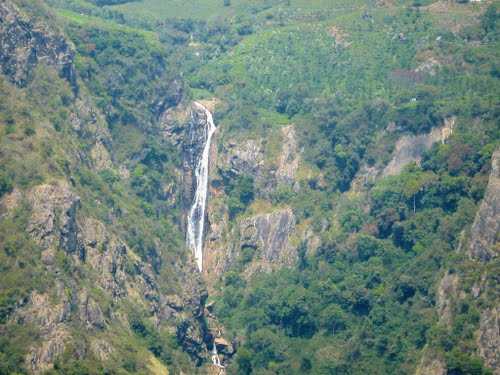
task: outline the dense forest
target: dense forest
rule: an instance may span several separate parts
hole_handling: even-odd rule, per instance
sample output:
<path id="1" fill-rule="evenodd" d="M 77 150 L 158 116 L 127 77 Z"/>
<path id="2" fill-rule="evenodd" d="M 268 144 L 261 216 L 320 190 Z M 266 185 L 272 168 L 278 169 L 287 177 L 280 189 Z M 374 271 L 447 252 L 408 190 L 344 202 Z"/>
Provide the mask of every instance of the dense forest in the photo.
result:
<path id="1" fill-rule="evenodd" d="M 499 374 L 500 244 L 500 5 L 499 1 L 367 0 L 65 0 L 5 0 L 0 8 L 0 374 L 378 374 L 461 375 Z M 200 148 L 196 127 L 205 120 L 191 105 L 196 100 L 211 110 L 217 129 L 210 152 L 203 272 L 198 271 L 186 242 L 186 216 L 193 197 L 193 158 Z M 211 356 L 217 348 L 223 365 L 217 367 Z"/>

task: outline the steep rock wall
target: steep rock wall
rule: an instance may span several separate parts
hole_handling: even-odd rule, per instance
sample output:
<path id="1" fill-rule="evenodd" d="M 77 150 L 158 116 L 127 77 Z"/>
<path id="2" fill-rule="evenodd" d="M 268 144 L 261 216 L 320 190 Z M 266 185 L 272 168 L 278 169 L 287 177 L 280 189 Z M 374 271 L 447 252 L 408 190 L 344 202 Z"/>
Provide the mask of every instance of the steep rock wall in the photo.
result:
<path id="1" fill-rule="evenodd" d="M 448 272 L 442 277 L 437 288 L 437 314 L 440 322 L 446 330 L 452 329 L 457 309 L 461 301 L 471 300 L 476 301 L 480 316 L 475 337 L 475 352 L 483 361 L 486 367 L 492 369 L 494 374 L 500 374 L 500 339 L 498 298 L 495 293 L 497 282 L 495 271 L 499 268 L 497 263 L 499 244 L 498 236 L 500 225 L 499 215 L 500 189 L 500 174 L 499 170 L 500 150 L 497 149 L 493 154 L 491 160 L 491 172 L 484 197 L 477 212 L 469 234 L 463 238 L 458 250 L 464 252 L 464 256 L 470 259 L 467 269 L 460 274 Z M 446 365 L 442 358 L 431 355 L 431 350 L 423 352 L 421 362 L 417 369 L 417 374 L 447 374 Z M 468 288 L 463 285 L 467 278 L 475 280 L 472 287 Z"/>
<path id="2" fill-rule="evenodd" d="M 75 93 L 78 91 L 76 76 L 76 71 L 73 64 L 75 53 L 62 35 L 49 29 L 46 25 L 33 20 L 27 15 L 22 13 L 16 5 L 10 1 L 0 3 L 0 65 L 3 73 L 18 85 L 24 86 L 32 79 L 33 71 L 38 63 L 42 62 L 57 69 L 62 77 L 70 83 Z"/>
<path id="3" fill-rule="evenodd" d="M 407 135 L 400 138 L 396 143 L 394 152 L 391 160 L 382 172 L 382 176 L 386 176 L 399 174 L 408 163 L 415 162 L 419 163 L 424 152 L 430 149 L 433 144 L 437 142 L 441 142 L 444 143 L 448 137 L 452 134 L 456 119 L 454 116 L 446 119 L 441 127 L 432 129 L 429 133 L 417 135 Z"/>
<path id="4" fill-rule="evenodd" d="M 106 330 L 118 321 L 126 331 L 129 325 L 127 318 L 118 312 L 123 303 L 134 303 L 149 311 L 156 324 L 170 327 L 171 332 L 178 335 L 180 341 L 188 353 L 198 360 L 205 356 L 204 338 L 206 331 L 203 321 L 203 308 L 207 294 L 199 278 L 192 276 L 193 270 L 178 269 L 182 287 L 180 295 L 165 295 L 161 293 L 157 278 L 151 266 L 140 259 L 123 240 L 111 232 L 103 222 L 80 214 L 80 200 L 66 181 L 62 180 L 37 186 L 25 192 L 16 191 L 2 199 L 3 215 L 8 215 L 23 201 L 30 202 L 31 212 L 27 231 L 42 250 L 42 261 L 47 272 L 55 276 L 55 288 L 43 292 L 33 291 L 28 299 L 16 310 L 11 319 L 31 323 L 40 329 L 41 345 L 32 345 L 26 358 L 27 367 L 35 374 L 48 370 L 69 345 L 84 353 L 90 350 L 97 357 L 109 357 L 113 351 L 112 343 L 103 340 L 96 342 L 90 340 L 90 347 L 82 347 L 75 330 L 75 325 L 82 327 L 86 333 Z M 115 307 L 105 313 L 88 284 L 113 301 Z M 56 276 L 65 272 L 60 267 L 71 267 L 76 272 L 73 278 L 69 279 Z M 61 251 L 69 257 L 61 266 Z"/>
<path id="5" fill-rule="evenodd" d="M 469 256 L 473 259 L 485 262 L 497 257 L 500 253 L 500 160 L 500 150 L 496 150 L 492 156 L 491 167 L 491 172 L 485 194 L 484 198 L 476 215 L 471 231 L 471 237 L 468 250 Z"/>

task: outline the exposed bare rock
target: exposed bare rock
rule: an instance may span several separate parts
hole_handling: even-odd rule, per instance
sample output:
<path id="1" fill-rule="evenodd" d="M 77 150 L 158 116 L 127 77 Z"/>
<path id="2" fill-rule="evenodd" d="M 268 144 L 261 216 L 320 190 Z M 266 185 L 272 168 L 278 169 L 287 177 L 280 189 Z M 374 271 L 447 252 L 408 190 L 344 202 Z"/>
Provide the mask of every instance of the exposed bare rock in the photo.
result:
<path id="1" fill-rule="evenodd" d="M 163 92 L 159 95 L 160 99 L 155 103 L 153 109 L 155 113 L 158 117 L 162 115 L 170 108 L 177 106 L 181 101 L 184 95 L 184 88 L 183 79 L 177 78 L 169 82 L 164 88 Z"/>
<path id="2" fill-rule="evenodd" d="M 72 302 L 62 283 L 56 283 L 54 290 L 56 299 L 52 299 L 47 293 L 32 292 L 28 301 L 23 307 L 15 312 L 13 319 L 37 326 L 42 337 L 41 344 L 30 348 L 25 359 L 28 368 L 35 374 L 42 372 L 52 367 L 53 362 L 64 350 L 66 344 L 70 337 L 69 330 L 67 324 L 71 317 L 71 306 Z"/>
<path id="3" fill-rule="evenodd" d="M 71 300 L 69 300 L 64 287 L 62 284 L 57 284 L 56 291 L 57 303 L 53 303 L 49 295 L 45 293 L 40 293 L 33 291 L 26 306 L 21 309 L 16 313 L 15 318 L 24 322 L 35 324 L 39 328 L 42 335 L 47 335 L 56 329 L 59 324 L 69 320 L 71 313 Z"/>
<path id="4" fill-rule="evenodd" d="M 452 134 L 456 119 L 455 117 L 446 118 L 442 127 L 432 129 L 429 133 L 417 135 L 408 135 L 404 136 L 397 141 L 392 159 L 382 172 L 383 176 L 395 175 L 401 172 L 406 165 L 412 162 L 416 162 L 419 163 L 424 152 L 431 148 L 434 143 L 439 141 L 444 143 L 448 137 Z"/>
<path id="5" fill-rule="evenodd" d="M 446 365 L 444 359 L 439 355 L 435 353 L 428 349 L 426 349 L 423 354 L 420 362 L 416 370 L 415 375 L 446 375 L 447 373 Z"/>
<path id="6" fill-rule="evenodd" d="M 98 275 L 97 282 L 100 287 L 109 292 L 115 298 L 124 297 L 127 293 L 126 285 L 127 277 L 125 270 L 126 265 L 129 254 L 128 249 L 124 243 L 107 231 L 103 223 L 94 219 L 84 218 L 81 224 L 81 238 L 84 245 L 86 254 L 86 261 Z"/>
<path id="7" fill-rule="evenodd" d="M 453 116 L 445 119 L 443 124 L 440 128 L 435 128 L 429 133 L 418 135 L 406 135 L 400 138 L 396 141 L 395 148 L 391 159 L 385 167 L 379 164 L 374 165 L 362 164 L 351 184 L 351 192 L 360 192 L 368 185 L 373 183 L 379 178 L 398 174 L 403 170 L 405 166 L 412 162 L 419 163 L 425 151 L 429 150 L 435 142 L 445 143 L 448 138 L 453 134 L 453 130 L 457 118 Z M 392 121 L 386 128 L 386 133 L 394 133 L 397 129 L 396 124 Z"/>
<path id="8" fill-rule="evenodd" d="M 420 73 L 426 73 L 432 76 L 436 75 L 436 74 L 438 70 L 441 66 L 442 65 L 439 60 L 432 56 L 430 56 L 418 66 L 415 70 L 415 72 Z"/>
<path id="9" fill-rule="evenodd" d="M 181 106 L 170 108 L 164 111 L 161 115 L 159 123 L 160 132 L 164 138 L 170 142 L 175 145 L 181 145 L 184 138 L 187 125 L 190 115 L 190 107 Z"/>
<path id="10" fill-rule="evenodd" d="M 452 323 L 452 317 L 454 302 L 457 298 L 459 285 L 459 278 L 457 274 L 453 274 L 447 273 L 441 280 L 438 287 L 437 296 L 437 306 L 438 314 L 440 322 L 448 326 Z"/>
<path id="11" fill-rule="evenodd" d="M 64 182 L 58 182 L 53 185 L 41 185 L 31 190 L 27 194 L 33 206 L 32 235 L 53 257 L 57 244 L 57 233 L 66 236 L 68 231 L 62 229 L 72 227 L 76 242 L 86 256 L 72 258 L 73 264 L 88 267 L 88 277 L 93 281 L 95 286 L 119 303 L 122 298 L 127 297 L 150 311 L 159 324 L 167 322 L 172 327 L 177 326 L 182 345 L 186 347 L 197 361 L 201 361 L 206 355 L 206 329 L 203 323 L 203 314 L 206 292 L 199 278 L 191 277 L 194 271 L 179 271 L 179 275 L 190 275 L 181 281 L 182 297 L 174 295 L 167 299 L 162 299 L 152 268 L 133 253 L 121 239 L 107 229 L 104 223 L 94 219 L 76 215 L 77 206 L 73 207 L 77 200 Z M 41 344 L 32 348 L 26 360 L 35 373 L 51 367 L 52 362 L 64 351 L 65 343 L 74 336 L 67 322 L 79 321 L 87 329 L 105 330 L 107 326 L 106 319 L 100 306 L 87 289 L 79 289 L 76 285 L 68 289 L 58 282 L 56 300 L 62 303 L 54 304 L 47 295 L 34 292 L 25 306 L 16 313 L 15 317 L 34 324 L 40 328 L 42 336 Z M 107 358 L 113 349 L 105 344 L 96 343 L 89 349 L 100 358 Z M 68 241 L 63 241 L 61 247 L 66 250 Z M 71 225 L 66 224 L 68 220 L 72 221 Z M 47 200 L 41 201 L 42 195 Z"/>
<path id="12" fill-rule="evenodd" d="M 52 368 L 54 362 L 57 357 L 63 354 L 67 344 L 71 339 L 69 332 L 63 327 L 59 327 L 44 339 L 41 346 L 31 349 L 26 357 L 27 368 L 30 369 L 33 374 L 39 374 Z"/>
<path id="13" fill-rule="evenodd" d="M 216 338 L 215 338 L 214 342 L 217 346 L 224 347 L 229 347 L 231 344 L 226 340 L 222 337 L 218 337 Z"/>
<path id="14" fill-rule="evenodd" d="M 110 343 L 104 340 L 100 339 L 95 339 L 97 340 L 93 340 L 90 344 L 90 349 L 93 354 L 101 361 L 105 361 L 109 359 L 114 350 Z"/>
<path id="15" fill-rule="evenodd" d="M 276 188 L 278 181 L 285 182 L 290 182 L 286 177 L 295 171 L 294 167 L 284 166 L 281 170 L 281 175 L 278 179 L 277 172 L 279 161 L 277 155 L 270 158 L 268 142 L 261 138 L 247 138 L 245 139 L 231 139 L 227 140 L 221 145 L 221 149 L 217 156 L 217 172 L 224 182 L 229 181 L 239 176 L 251 176 L 254 182 L 257 196 L 265 196 Z M 291 155 L 287 154 L 282 160 L 286 160 Z"/>
<path id="16" fill-rule="evenodd" d="M 81 223 L 81 234 L 84 246 L 94 248 L 96 248 L 98 244 L 102 246 L 106 246 L 109 242 L 109 235 L 104 224 L 97 220 L 90 218 L 84 218 Z"/>
<path id="17" fill-rule="evenodd" d="M 105 320 L 101 309 L 97 303 L 89 296 L 87 291 L 83 290 L 79 294 L 78 308 L 80 321 L 88 328 L 95 328 L 100 329 L 104 328 L 105 324 Z"/>
<path id="18" fill-rule="evenodd" d="M 168 323 L 170 327 L 176 327 L 172 333 L 176 333 L 181 344 L 194 360 L 200 362 L 206 355 L 206 328 L 203 321 L 204 304 L 208 294 L 195 269 L 179 269 L 181 291 L 179 295 L 173 294 L 165 296 L 160 293 L 152 267 L 139 259 L 120 238 L 107 231 L 105 225 L 98 220 L 85 218 L 81 224 L 81 240 L 86 249 L 87 257 L 86 261 L 96 275 L 96 284 L 118 301 L 125 296 L 146 308 L 151 312 L 157 324 Z M 107 325 L 98 305 L 84 293 L 80 297 L 80 318 L 88 327 L 102 329 Z"/>
<path id="19" fill-rule="evenodd" d="M 295 177 L 300 161 L 300 157 L 294 125 L 289 125 L 281 129 L 283 139 L 282 150 L 279 157 L 278 164 L 278 168 L 276 172 L 276 176 L 278 180 L 278 183 L 282 183 L 292 185 L 295 183 Z"/>
<path id="20" fill-rule="evenodd" d="M 179 306 L 179 300 L 174 301 L 170 298 L 170 303 L 174 303 L 177 310 L 176 319 L 177 322 L 176 335 L 183 348 L 191 357 L 196 362 L 199 364 L 208 356 L 207 344 L 210 340 L 210 335 L 204 319 L 205 303 L 208 295 L 199 273 L 195 272 L 194 264 L 191 269 L 191 275 L 187 272 L 181 282 L 183 290 L 182 306 Z"/>
<path id="21" fill-rule="evenodd" d="M 217 349 L 217 351 L 219 355 L 219 359 L 220 359 L 222 363 L 224 363 L 235 354 L 235 351 L 233 343 L 231 343 L 224 338 L 220 336 L 217 336 L 213 341 Z M 223 333 L 219 331 L 219 335 Z"/>
<path id="22" fill-rule="evenodd" d="M 38 244 L 44 249 L 60 247 L 69 253 L 74 253 L 79 249 L 77 235 L 78 237 L 78 230 L 76 218 L 76 212 L 80 203 L 79 197 L 74 194 L 66 181 L 60 180 L 49 184 L 45 184 L 37 186 L 27 193 L 27 198 L 32 207 L 32 215 L 27 230 Z"/>
<path id="23" fill-rule="evenodd" d="M 119 174 L 121 178 L 125 179 L 129 179 L 130 177 L 130 171 L 126 166 L 122 165 L 120 167 L 119 165 L 118 174 Z"/>
<path id="24" fill-rule="evenodd" d="M 76 92 L 78 88 L 76 81 L 76 73 L 73 63 L 75 53 L 63 36 L 51 30 L 45 25 L 31 19 L 25 15 L 10 1 L 3 1 L 0 5 L 0 66 L 3 73 L 19 86 L 24 86 L 31 80 L 33 71 L 36 65 L 42 62 L 57 69 L 62 77 L 68 81 Z"/>
<path id="25" fill-rule="evenodd" d="M 94 166 L 97 171 L 108 169 L 112 167 L 111 159 L 108 151 L 104 145 L 101 141 L 97 141 L 90 151 L 90 155 L 93 161 Z"/>
<path id="26" fill-rule="evenodd" d="M 232 228 L 229 224 L 229 214 L 225 201 L 224 184 L 239 176 L 251 176 L 254 181 L 255 196 L 265 197 L 280 185 L 298 186 L 296 175 L 300 162 L 300 154 L 294 126 L 290 125 L 282 128 L 272 141 L 255 138 L 225 140 L 217 154 L 210 157 L 215 162 L 212 168 L 210 198 L 207 209 L 208 217 L 208 228 L 204 251 L 204 275 L 209 287 L 237 260 L 241 252 L 241 246 L 251 247 L 255 249 L 255 262 L 248 266 L 250 274 L 259 269 L 269 269 L 275 266 L 295 264 L 296 250 L 288 246 L 288 238 L 295 225 L 293 213 L 288 209 L 275 211 L 271 214 L 256 215 L 242 220 L 237 228 Z M 247 234 L 254 229 L 255 238 L 246 240 L 256 243 L 243 245 L 230 240 Z M 275 145 L 279 148 L 271 152 Z"/>
<path id="27" fill-rule="evenodd" d="M 209 335 L 204 319 L 205 303 L 208 296 L 207 291 L 202 281 L 201 277 L 194 264 L 192 264 L 181 270 L 178 274 L 183 277 L 179 281 L 183 292 L 178 295 L 160 295 L 158 317 L 158 322 L 169 322 L 175 325 L 175 329 L 171 332 L 175 334 L 182 347 L 191 357 L 195 362 L 200 363 L 207 357 L 207 344 L 209 340 Z"/>
<path id="28" fill-rule="evenodd" d="M 223 188 L 217 184 L 215 173 L 212 174 L 212 183 L 210 187 L 210 198 L 207 207 L 207 232 L 205 238 L 204 249 L 203 266 L 204 278 L 209 289 L 219 280 L 220 275 L 224 272 L 229 251 L 225 240 L 230 237 L 229 215 L 229 211 L 224 201 L 225 194 Z M 210 159 L 217 161 L 216 157 Z M 212 172 L 216 169 L 212 167 Z"/>
<path id="29" fill-rule="evenodd" d="M 270 156 L 271 152 L 269 142 L 261 138 L 231 139 L 223 143 L 217 166 L 219 172 L 224 179 L 230 179 L 236 176 L 247 175 L 252 176 L 259 190 L 256 195 L 263 196 L 272 191 L 279 185 L 299 186 L 296 181 L 296 175 L 300 162 L 300 154 L 294 126 L 289 125 L 281 128 L 279 136 L 278 135 L 281 148 L 276 151 L 276 155 Z"/>
<path id="30" fill-rule="evenodd" d="M 287 208 L 267 214 L 261 214 L 242 220 L 239 225 L 240 241 L 238 246 L 235 250 L 233 256 L 233 261 L 238 257 L 242 249 L 247 247 L 251 248 L 255 251 L 254 260 L 259 265 L 258 268 L 268 268 L 273 265 L 288 266 L 292 266 L 297 261 L 297 251 L 295 247 L 291 246 L 289 239 L 295 228 L 295 217 L 291 209 Z"/>
<path id="31" fill-rule="evenodd" d="M 194 324 L 192 320 L 185 320 L 178 325 L 176 334 L 178 339 L 182 344 L 183 350 L 189 354 L 192 359 L 196 361 L 198 365 L 202 363 L 202 358 L 207 356 L 207 351 L 205 343 L 204 331 L 200 330 L 198 325 Z"/>
<path id="32" fill-rule="evenodd" d="M 83 96 L 75 99 L 73 108 L 75 109 L 70 115 L 70 121 L 73 128 L 80 135 L 86 138 L 93 139 L 101 144 L 109 150 L 111 143 L 111 137 L 103 115 L 87 97 Z"/>
<path id="33" fill-rule="evenodd" d="M 83 218 L 80 223 L 81 229 L 81 242 L 85 249 L 86 257 L 85 261 L 95 273 L 96 279 L 96 284 L 116 299 L 132 294 L 148 302 L 152 311 L 158 311 L 159 294 L 154 275 L 150 265 L 146 264 L 135 255 L 121 239 L 112 233 L 108 232 L 104 224 L 97 220 L 89 218 Z M 88 321 L 94 326 L 98 328 L 102 327 L 102 315 L 91 301 L 85 303 Z M 133 272 L 132 276 L 127 272 Z"/>
<path id="34" fill-rule="evenodd" d="M 488 275 L 486 272 L 481 275 L 481 279 L 475 282 L 471 289 L 471 295 L 475 298 L 477 298 L 483 293 L 487 290 L 487 283 Z"/>
<path id="35" fill-rule="evenodd" d="M 482 312 L 480 320 L 480 326 L 477 341 L 479 352 L 479 354 L 489 368 L 493 369 L 495 375 L 500 374 L 500 326 L 499 322 L 500 316 L 500 306 L 495 308 L 488 309 Z"/>
<path id="36" fill-rule="evenodd" d="M 97 172 L 112 167 L 110 152 L 112 145 L 111 136 L 103 116 L 91 101 L 83 95 L 75 99 L 72 112 L 69 117 L 71 125 L 78 135 L 93 144 L 88 156 L 92 165 Z"/>
<path id="37" fill-rule="evenodd" d="M 15 312 L 13 319 L 32 324 L 38 328 L 41 338 L 40 343 L 29 348 L 26 358 L 27 367 L 36 374 L 51 368 L 55 359 L 64 352 L 68 342 L 72 340 L 72 335 L 69 323 L 77 318 L 88 328 L 104 328 L 104 318 L 99 306 L 88 294 L 85 290 L 80 291 L 77 296 L 75 291 L 67 288 L 62 282 L 57 282 L 53 290 L 54 296 L 44 293 L 33 291 L 27 303 Z"/>
<path id="38" fill-rule="evenodd" d="M 368 166 L 367 164 L 363 164 L 360 169 L 351 183 L 351 190 L 354 192 L 360 192 L 363 188 L 369 184 L 374 182 L 380 173 L 380 169 L 375 166 Z"/>
<path id="39" fill-rule="evenodd" d="M 227 142 L 224 146 L 223 154 L 225 159 L 223 163 L 227 165 L 228 169 L 236 175 L 245 174 L 251 175 L 255 178 L 263 172 L 261 170 L 264 165 L 264 152 L 261 140 L 251 139 L 247 139 L 241 142 L 231 141 Z"/>
<path id="40" fill-rule="evenodd" d="M 484 198 L 476 215 L 471 231 L 471 238 L 468 251 L 471 258 L 485 262 L 497 257 L 500 253 L 500 159 L 500 150 L 496 150 L 492 157 L 491 172 Z"/>
<path id="41" fill-rule="evenodd" d="M 0 219 L 3 215 L 7 214 L 11 211 L 16 207 L 17 207 L 20 202 L 22 198 L 22 193 L 19 189 L 15 188 L 9 193 L 4 195 L 0 200 Z"/>

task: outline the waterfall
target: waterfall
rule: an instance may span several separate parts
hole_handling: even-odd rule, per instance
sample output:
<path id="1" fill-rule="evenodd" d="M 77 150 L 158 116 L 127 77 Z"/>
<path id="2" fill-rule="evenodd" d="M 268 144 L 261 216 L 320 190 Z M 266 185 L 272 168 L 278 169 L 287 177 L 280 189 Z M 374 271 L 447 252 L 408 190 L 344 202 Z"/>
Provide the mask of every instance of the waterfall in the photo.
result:
<path id="1" fill-rule="evenodd" d="M 216 129 L 214 124 L 212 115 L 208 109 L 198 102 L 194 102 L 194 105 L 205 113 L 206 117 L 205 134 L 205 142 L 201 156 L 197 162 L 194 175 L 196 180 L 196 189 L 192 205 L 188 214 L 187 223 L 187 243 L 190 249 L 192 250 L 199 270 L 202 271 L 203 255 L 203 236 L 205 220 L 205 215 L 208 185 L 208 173 L 209 155 L 211 140 L 212 136 Z"/>
<path id="2" fill-rule="evenodd" d="M 215 341 L 213 344 L 212 356 L 211 359 L 212 359 L 212 363 L 216 366 L 220 368 L 224 368 L 225 367 L 221 365 L 221 363 L 216 346 Z"/>
<path id="3" fill-rule="evenodd" d="M 212 364 L 219 369 L 218 375 L 223 375 L 226 373 L 225 370 L 225 366 L 222 364 L 218 354 L 217 348 L 215 342 L 214 340 L 212 354 L 211 358 L 212 360 Z"/>

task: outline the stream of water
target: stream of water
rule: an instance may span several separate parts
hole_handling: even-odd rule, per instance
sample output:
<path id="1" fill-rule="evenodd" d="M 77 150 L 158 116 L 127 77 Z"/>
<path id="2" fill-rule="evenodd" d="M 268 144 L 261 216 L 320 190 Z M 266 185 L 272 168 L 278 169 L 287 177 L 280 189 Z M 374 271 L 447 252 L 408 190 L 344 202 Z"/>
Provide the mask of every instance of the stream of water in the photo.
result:
<path id="1" fill-rule="evenodd" d="M 196 181 L 196 189 L 192 205 L 188 214 L 187 223 L 187 243 L 189 247 L 193 252 L 199 271 L 202 272 L 203 262 L 203 237 L 205 221 L 205 216 L 208 186 L 208 175 L 209 155 L 211 140 L 212 136 L 216 129 L 211 112 L 200 103 L 194 101 L 194 105 L 205 113 L 206 117 L 206 122 L 204 134 L 205 142 L 202 153 L 197 163 L 194 174 Z"/>

